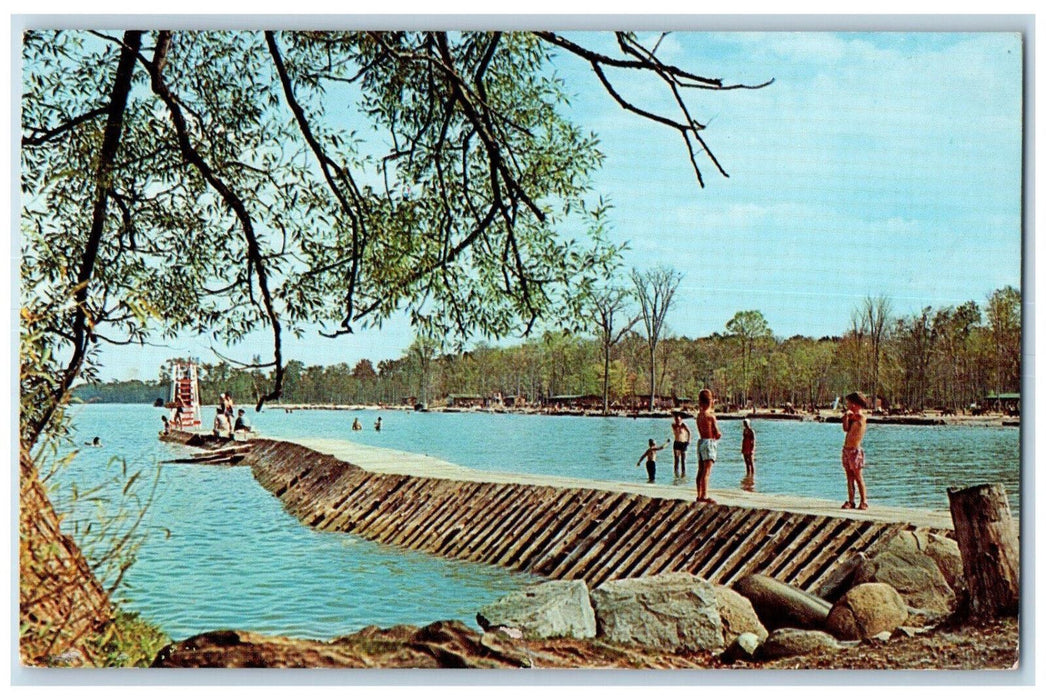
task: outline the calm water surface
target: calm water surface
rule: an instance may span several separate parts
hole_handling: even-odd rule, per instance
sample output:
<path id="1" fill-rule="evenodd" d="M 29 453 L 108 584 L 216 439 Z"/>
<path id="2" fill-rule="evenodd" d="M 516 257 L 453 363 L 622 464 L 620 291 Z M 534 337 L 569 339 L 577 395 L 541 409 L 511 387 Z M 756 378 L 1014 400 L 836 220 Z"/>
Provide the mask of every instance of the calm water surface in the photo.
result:
<path id="1" fill-rule="evenodd" d="M 51 479 L 56 502 L 70 510 L 68 528 L 98 520 L 98 512 L 136 511 L 123 494 L 122 457 L 130 473 L 143 470 L 129 495 L 144 495 L 158 477 L 156 495 L 142 525 L 148 536 L 118 598 L 177 639 L 207 630 L 232 628 L 327 639 L 368 625 L 421 624 L 450 617 L 472 624 L 481 606 L 538 579 L 482 565 L 451 561 L 373 543 L 350 535 L 313 531 L 283 511 L 280 502 L 255 483 L 248 469 L 165 464 L 157 471 L 158 461 L 188 455 L 188 449 L 156 441 L 162 410 L 146 406 L 94 405 L 75 409 L 78 445 L 100 435 L 103 448 L 81 448 L 69 466 Z M 634 466 L 650 438 L 663 442 L 669 435 L 669 420 L 373 411 L 285 411 L 270 409 L 250 416 L 256 428 L 266 437 L 317 437 L 345 439 L 436 456 L 472 468 L 626 481 L 645 481 L 645 470 Z M 868 459 L 866 478 L 871 502 L 946 510 L 948 486 L 998 481 L 1005 484 L 1015 511 L 1019 495 L 1019 430 L 1009 428 L 870 426 L 865 442 Z M 838 458 L 843 435 L 839 425 L 756 420 L 756 491 L 845 499 L 845 482 Z M 739 488 L 744 469 L 740 454 L 740 421 L 721 421 L 722 439 L 711 488 Z M 671 451 L 666 449 L 658 460 L 658 482 L 671 483 Z M 81 495 L 89 486 L 103 484 L 95 499 L 73 498 L 73 483 Z M 693 483 L 695 454 L 691 446 L 686 483 Z M 349 428 L 358 416 L 366 430 L 353 433 Z M 379 414 L 383 420 L 382 433 L 371 427 Z"/>
<path id="2" fill-rule="evenodd" d="M 482 606 L 540 578 L 483 565 L 440 559 L 421 553 L 376 544 L 351 535 L 313 531 L 283 510 L 280 502 L 255 482 L 248 468 L 168 464 L 160 467 L 156 494 L 142 526 L 147 537 L 119 595 L 127 607 L 157 624 L 176 640 L 208 630 L 232 628 L 324 639 L 346 634 L 367 625 L 424 624 L 440 619 L 459 619 L 475 627 L 475 612 Z M 137 513 L 136 503 L 122 495 L 121 458 L 126 460 L 129 473 L 142 470 L 129 495 L 146 496 L 157 474 L 157 461 L 189 455 L 189 449 L 155 440 L 159 413 L 148 407 L 100 405 L 80 408 L 75 416 L 78 444 L 100 435 L 103 448 L 82 447 L 69 466 L 52 478 L 56 504 L 73 508 L 65 529 L 97 520 L 98 507 L 112 516 L 121 509 Z M 90 486 L 104 484 L 96 499 L 72 499 L 74 482 L 80 495 Z"/>
<path id="3" fill-rule="evenodd" d="M 660 444 L 670 437 L 670 420 L 476 413 L 421 413 L 398 411 L 298 411 L 288 414 L 279 408 L 252 415 L 254 426 L 267 436 L 291 438 L 304 436 L 335 438 L 426 454 L 476 469 L 569 476 L 616 481 L 646 481 L 645 469 L 634 466 L 651 438 Z M 943 426 L 870 426 L 864 441 L 867 459 L 865 478 L 870 501 L 903 506 L 947 510 L 947 487 L 988 482 L 1004 483 L 1014 509 L 1018 506 L 1020 463 L 1018 428 Z M 839 458 L 844 435 L 840 424 L 765 420 L 756 420 L 756 491 L 845 500 L 845 479 Z M 711 488 L 739 488 L 745 471 L 740 452 L 742 422 L 724 419 L 719 425 L 723 435 L 711 479 Z M 670 448 L 658 453 L 657 482 L 672 483 L 672 456 Z M 696 449 L 692 442 L 687 462 L 689 484 L 696 474 Z M 349 427 L 357 416 L 366 429 L 353 433 Z M 372 428 L 378 414 L 382 416 L 383 430 L 377 433 Z M 696 436 L 694 421 L 688 424 Z"/>

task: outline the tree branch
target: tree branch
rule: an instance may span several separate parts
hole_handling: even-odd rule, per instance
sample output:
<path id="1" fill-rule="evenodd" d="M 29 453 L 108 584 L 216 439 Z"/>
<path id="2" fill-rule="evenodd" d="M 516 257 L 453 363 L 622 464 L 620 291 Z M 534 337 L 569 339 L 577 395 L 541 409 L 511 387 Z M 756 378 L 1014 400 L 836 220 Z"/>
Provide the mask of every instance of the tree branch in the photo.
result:
<path id="1" fill-rule="evenodd" d="M 163 101 L 170 114 L 176 130 L 178 143 L 182 154 L 218 194 L 236 216 L 246 242 L 248 270 L 247 288 L 252 289 L 250 270 L 256 274 L 264 310 L 273 332 L 275 376 L 272 390 L 258 399 L 256 410 L 260 410 L 266 401 L 278 399 L 282 393 L 284 370 L 282 359 L 281 323 L 275 310 L 268 284 L 268 273 L 251 218 L 244 203 L 229 186 L 217 176 L 189 140 L 187 125 L 178 101 L 167 86 L 163 78 L 163 72 L 171 42 L 171 31 L 159 31 L 153 61 L 148 65 L 153 92 Z"/>

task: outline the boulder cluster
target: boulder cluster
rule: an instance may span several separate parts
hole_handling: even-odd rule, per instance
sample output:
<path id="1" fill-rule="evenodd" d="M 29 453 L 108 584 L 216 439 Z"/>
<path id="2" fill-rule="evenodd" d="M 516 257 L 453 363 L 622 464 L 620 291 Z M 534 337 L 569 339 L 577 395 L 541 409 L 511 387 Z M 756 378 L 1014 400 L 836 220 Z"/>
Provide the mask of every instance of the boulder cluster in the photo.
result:
<path id="1" fill-rule="evenodd" d="M 646 577 L 608 581 L 590 591 L 584 581 L 549 581 L 515 592 L 483 608 L 476 617 L 483 630 L 531 639 L 568 638 L 595 639 L 665 650 L 709 651 L 720 655 L 722 662 L 731 663 L 833 652 L 868 639 L 889 640 L 897 630 L 911 634 L 951 614 L 962 596 L 962 564 L 956 541 L 927 531 L 902 532 L 871 557 L 859 555 L 838 563 L 814 594 L 763 575 L 748 575 L 727 588 L 691 574 L 675 572 Z"/>

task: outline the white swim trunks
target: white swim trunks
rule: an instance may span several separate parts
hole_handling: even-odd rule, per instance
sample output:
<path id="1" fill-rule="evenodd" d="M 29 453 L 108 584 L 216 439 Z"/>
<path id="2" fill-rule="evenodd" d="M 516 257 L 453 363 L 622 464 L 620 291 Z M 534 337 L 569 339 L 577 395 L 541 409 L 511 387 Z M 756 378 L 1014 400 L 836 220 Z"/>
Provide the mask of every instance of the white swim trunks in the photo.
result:
<path id="1" fill-rule="evenodd" d="M 715 461 L 717 458 L 717 441 L 713 439 L 700 439 L 697 446 L 699 461 Z"/>

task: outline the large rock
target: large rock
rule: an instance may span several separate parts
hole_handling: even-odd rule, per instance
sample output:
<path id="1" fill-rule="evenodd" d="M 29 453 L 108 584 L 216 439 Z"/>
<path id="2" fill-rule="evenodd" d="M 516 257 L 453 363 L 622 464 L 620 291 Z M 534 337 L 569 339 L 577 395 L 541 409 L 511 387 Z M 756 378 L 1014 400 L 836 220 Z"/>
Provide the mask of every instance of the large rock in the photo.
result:
<path id="1" fill-rule="evenodd" d="M 833 564 L 829 572 L 810 593 L 831 603 L 835 602 L 848 590 L 853 587 L 853 579 L 857 571 L 868 557 L 862 552 L 851 552 Z"/>
<path id="2" fill-rule="evenodd" d="M 857 586 L 850 590 L 832 607 L 826 622 L 826 629 L 837 637 L 844 640 L 859 640 L 872 638 L 884 633 L 891 633 L 908 619 L 908 607 L 897 591 L 887 584 L 879 583 L 865 583 Z"/>
<path id="3" fill-rule="evenodd" d="M 781 628 L 772 632 L 759 648 L 757 652 L 758 658 L 766 660 L 805 655 L 814 653 L 837 652 L 843 648 L 833 636 L 821 631 L 790 628 Z"/>
<path id="4" fill-rule="evenodd" d="M 606 582 L 592 591 L 591 597 L 595 612 L 600 636 L 612 641 L 666 649 L 717 650 L 724 647 L 722 626 L 715 588 L 705 580 L 687 573 L 669 573 L 645 578 L 627 579 Z"/>
<path id="5" fill-rule="evenodd" d="M 956 596 L 934 558 L 923 551 L 915 534 L 911 532 L 902 532 L 888 543 L 885 548 L 863 563 L 856 572 L 853 581 L 855 585 L 863 583 L 887 583 L 899 593 L 909 606 L 918 610 L 931 618 L 947 615 L 955 608 Z"/>
<path id="6" fill-rule="evenodd" d="M 730 646 L 737 637 L 744 633 L 753 633 L 760 642 L 766 638 L 768 634 L 767 630 L 761 623 L 750 601 L 739 593 L 725 586 L 716 585 L 715 590 L 722 626 L 724 641 L 725 645 Z"/>
<path id="7" fill-rule="evenodd" d="M 526 637 L 533 639 L 556 637 L 590 638 L 596 635 L 596 620 L 585 581 L 551 581 L 528 587 L 510 594 L 481 609 L 477 615 L 477 621 L 484 630 L 500 627 L 520 629 Z"/>
<path id="8" fill-rule="evenodd" d="M 822 629 L 831 607 L 827 601 L 799 589 L 766 576 L 756 574 L 743 577 L 732 586 L 736 591 L 749 600 L 763 625 L 770 630 L 782 628 Z"/>
<path id="9" fill-rule="evenodd" d="M 959 595 L 965 591 L 965 584 L 962 559 L 958 544 L 954 539 L 923 530 L 916 530 L 914 534 L 918 545 L 921 550 L 934 560 L 949 586 L 955 594 Z"/>
<path id="10" fill-rule="evenodd" d="M 746 632 L 739 635 L 730 643 L 725 651 L 720 655 L 720 659 L 723 663 L 732 664 L 738 661 L 750 661 L 755 660 L 761 640 L 756 634 L 750 632 Z"/>

